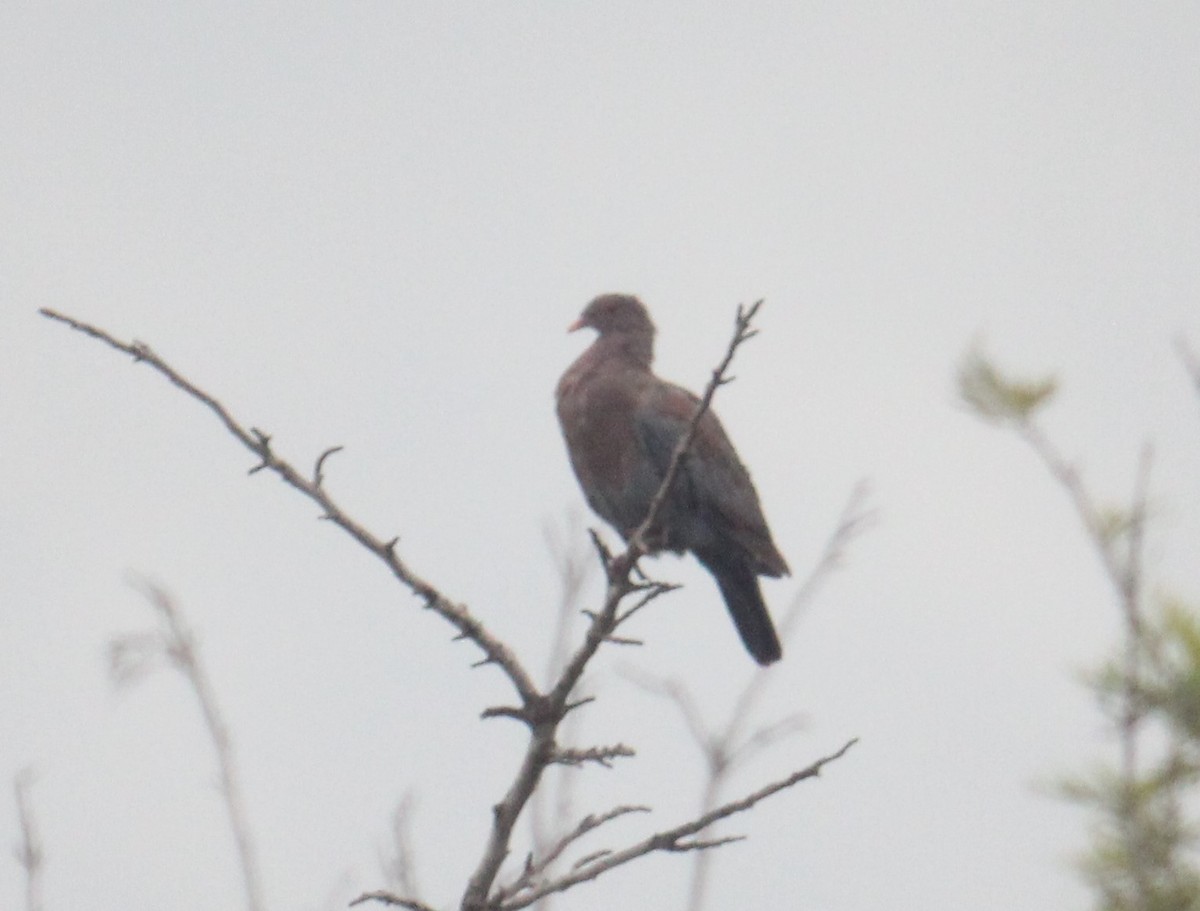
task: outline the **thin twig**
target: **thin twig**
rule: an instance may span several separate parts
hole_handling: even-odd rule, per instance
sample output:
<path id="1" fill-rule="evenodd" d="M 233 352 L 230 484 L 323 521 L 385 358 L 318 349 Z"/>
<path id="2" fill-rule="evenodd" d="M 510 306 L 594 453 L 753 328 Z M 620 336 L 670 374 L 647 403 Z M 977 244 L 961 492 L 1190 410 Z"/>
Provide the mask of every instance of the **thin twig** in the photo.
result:
<path id="1" fill-rule="evenodd" d="M 635 805 L 621 805 L 599 815 L 590 814 L 583 819 L 570 831 L 549 848 L 537 863 L 529 856 L 522 871 L 511 884 L 496 891 L 492 899 L 493 905 L 498 906 L 510 897 L 537 886 L 539 878 L 560 858 L 567 848 L 608 822 L 632 813 L 651 813 L 650 807 Z"/>
<path id="2" fill-rule="evenodd" d="M 740 799 L 726 803 L 688 822 L 652 835 L 624 849 L 605 853 L 600 857 L 553 881 L 498 905 L 502 911 L 513 911 L 531 905 L 544 895 L 565 890 L 580 883 L 593 879 L 610 870 L 655 852 L 675 852 L 707 848 L 710 843 L 684 841 L 690 836 L 698 834 L 717 821 L 748 810 L 763 800 L 802 781 L 818 776 L 824 766 L 843 756 L 858 740 L 852 739 L 837 751 L 780 780 L 765 786 Z M 723 839 L 715 839 L 710 844 L 723 843 Z"/>

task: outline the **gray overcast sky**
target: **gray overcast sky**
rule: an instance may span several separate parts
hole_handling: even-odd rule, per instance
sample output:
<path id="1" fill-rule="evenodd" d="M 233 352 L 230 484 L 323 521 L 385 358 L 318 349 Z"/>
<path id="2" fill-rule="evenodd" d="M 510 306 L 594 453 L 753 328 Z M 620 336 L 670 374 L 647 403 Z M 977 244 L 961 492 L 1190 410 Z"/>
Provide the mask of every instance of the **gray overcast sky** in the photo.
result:
<path id="1" fill-rule="evenodd" d="M 377 566 L 274 479 L 244 476 L 252 462 L 203 410 L 147 371 L 34 315 L 50 305 L 148 343 L 302 464 L 339 442 L 328 483 L 347 508 L 384 535 L 400 534 L 403 555 L 541 667 L 557 593 L 542 528 L 583 510 L 552 415 L 552 385 L 587 340 L 562 333 L 591 295 L 613 289 L 641 294 L 658 322 L 660 373 L 697 388 L 722 352 L 737 302 L 766 297 L 760 329 L 716 405 L 758 484 L 777 539 L 799 576 L 811 565 L 855 482 L 867 477 L 881 518 L 807 616 L 773 678 L 764 720 L 799 710 L 807 729 L 738 777 L 745 790 L 860 736 L 863 742 L 834 768 L 733 826 L 751 839 L 719 853 L 711 906 L 837 911 L 1085 907 L 1087 896 L 1064 863 L 1086 840 L 1080 815 L 1037 792 L 1040 783 L 1109 755 L 1098 715 L 1074 678 L 1114 641 L 1117 612 L 1062 495 L 1020 444 L 966 416 L 954 403 L 953 369 L 975 340 L 1015 369 L 1058 372 L 1064 385 L 1047 425 L 1106 499 L 1128 491 L 1143 439 L 1157 443 L 1152 569 L 1163 587 L 1196 598 L 1200 408 L 1171 347 L 1177 333 L 1200 343 L 1200 9 L 1193 3 L 1017 2 L 996 3 L 675 3 L 3 4 L 0 33 L 0 778 L 34 764 L 49 907 L 225 909 L 236 905 L 238 881 L 213 784 L 213 762 L 185 690 L 166 674 L 116 696 L 103 679 L 103 643 L 150 617 L 126 578 L 143 573 L 171 588 L 197 628 L 238 744 L 270 907 L 324 910 L 381 883 L 376 861 L 392 806 L 406 790 L 419 795 L 415 831 L 426 898 L 446 904 L 476 858 L 490 810 L 519 754 L 518 731 L 475 716 L 508 692 Z M 613 771 L 581 773 L 580 811 L 649 801 L 660 826 L 686 816 L 698 800 L 701 766 L 670 706 L 642 696 L 616 673 L 620 663 L 684 679 L 715 718 L 751 672 L 710 580 L 690 562 L 668 558 L 655 571 L 687 586 L 639 621 L 646 646 L 601 660 L 580 738 L 632 743 L 640 756 Z M 562 907 L 680 907 L 687 860 L 664 857 L 583 888 Z M 17 907 L 22 881 L 14 863 L 0 864 L 0 907 Z M 16 839 L 12 797 L 0 788 L 0 842 Z M 767 599 L 782 610 L 799 582 L 770 582 Z M 649 823 L 637 818 L 600 843 L 632 841 Z"/>

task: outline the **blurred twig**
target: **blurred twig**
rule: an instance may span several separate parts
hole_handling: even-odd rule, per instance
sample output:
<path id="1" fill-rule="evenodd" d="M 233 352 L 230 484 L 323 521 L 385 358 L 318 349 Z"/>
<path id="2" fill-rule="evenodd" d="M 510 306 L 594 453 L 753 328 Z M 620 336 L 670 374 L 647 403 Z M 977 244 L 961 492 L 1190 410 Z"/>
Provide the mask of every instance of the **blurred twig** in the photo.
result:
<path id="1" fill-rule="evenodd" d="M 41 878 L 44 859 L 44 854 L 32 807 L 31 790 L 34 779 L 33 769 L 27 767 L 18 772 L 13 780 L 20 838 L 15 850 L 16 859 L 24 872 L 26 901 L 25 906 L 28 911 L 42 911 L 43 906 L 42 899 Z"/>
<path id="2" fill-rule="evenodd" d="M 706 779 L 700 805 L 701 812 L 706 813 L 716 806 L 723 788 L 734 771 L 754 756 L 800 730 L 803 721 L 796 713 L 767 724 L 755 723 L 756 708 L 772 677 L 761 667 L 747 680 L 723 725 L 709 726 L 689 689 L 681 682 L 657 677 L 626 669 L 626 675 L 644 689 L 672 702 L 705 761 Z M 868 485 L 861 481 L 852 491 L 833 531 L 827 540 L 818 559 L 790 603 L 779 625 L 781 641 L 788 642 L 804 613 L 833 572 L 839 567 L 851 542 L 868 528 L 874 519 L 874 511 L 866 506 Z M 691 911 L 701 911 L 704 904 L 711 856 L 708 852 L 699 852 L 693 864 L 687 908 Z"/>
<path id="3" fill-rule="evenodd" d="M 545 672 L 546 685 L 551 685 L 569 657 L 573 629 L 578 617 L 580 599 L 584 584 L 595 571 L 596 564 L 590 548 L 584 544 L 582 516 L 572 512 L 563 528 L 547 522 L 543 530 L 545 542 L 558 576 L 560 587 L 559 604 Z M 574 815 L 574 783 L 578 780 L 574 769 L 563 767 L 569 764 L 566 750 L 559 749 L 558 767 L 543 780 L 543 786 L 536 789 L 530 803 L 529 822 L 533 856 L 546 857 L 552 853 L 554 833 L 565 831 Z M 578 716 L 573 712 L 563 721 L 559 740 L 573 740 Z M 548 911 L 553 897 L 548 895 L 538 906 L 538 911 Z M 557 858 L 556 854 L 545 863 L 546 867 Z"/>
<path id="4" fill-rule="evenodd" d="M 1182 335 L 1176 339 L 1176 349 L 1184 367 L 1187 371 L 1197 393 L 1200 394 L 1200 358 Z"/>
<path id="5" fill-rule="evenodd" d="M 382 860 L 382 864 L 385 878 L 394 889 L 415 899 L 422 894 L 418 882 L 416 872 L 416 859 L 411 836 L 411 824 L 415 809 L 416 800 L 412 792 L 407 792 L 394 809 L 392 817 L 392 855 Z"/>
<path id="6" fill-rule="evenodd" d="M 126 684 L 144 674 L 156 660 L 164 660 L 184 677 L 197 700 L 217 758 L 220 790 L 225 805 L 239 860 L 248 911 L 260 911 L 263 907 L 255 853 L 227 727 L 222 719 L 213 687 L 200 658 L 198 645 L 181 612 L 167 592 L 152 583 L 142 582 L 138 587 L 158 613 L 161 623 L 158 630 L 117 637 L 109 645 L 110 672 L 116 684 Z"/>

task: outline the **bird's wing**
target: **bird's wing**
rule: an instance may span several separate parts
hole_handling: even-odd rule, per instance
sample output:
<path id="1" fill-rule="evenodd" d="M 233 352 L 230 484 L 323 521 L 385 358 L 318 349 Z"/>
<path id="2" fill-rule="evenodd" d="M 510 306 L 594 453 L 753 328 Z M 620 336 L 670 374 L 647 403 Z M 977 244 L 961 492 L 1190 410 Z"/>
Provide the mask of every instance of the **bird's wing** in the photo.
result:
<path id="1" fill-rule="evenodd" d="M 788 573 L 786 563 L 774 546 L 752 480 L 715 414 L 710 410 L 703 415 L 668 502 L 672 546 L 695 550 L 736 548 L 752 558 L 759 573 L 777 575 Z M 692 420 L 700 400 L 685 389 L 660 380 L 646 386 L 634 412 L 634 424 L 643 453 L 660 484 L 676 446 Z"/>

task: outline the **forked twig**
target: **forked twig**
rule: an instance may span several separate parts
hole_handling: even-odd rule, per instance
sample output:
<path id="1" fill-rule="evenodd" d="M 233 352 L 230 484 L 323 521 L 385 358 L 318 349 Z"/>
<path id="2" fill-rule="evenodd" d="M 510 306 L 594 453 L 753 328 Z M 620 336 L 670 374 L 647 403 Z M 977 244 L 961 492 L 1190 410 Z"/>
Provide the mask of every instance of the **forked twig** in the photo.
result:
<path id="1" fill-rule="evenodd" d="M 622 850 L 605 852 L 583 863 L 573 871 L 553 881 L 498 905 L 499 911 L 517 911 L 534 903 L 545 895 L 563 891 L 579 883 L 594 879 L 603 873 L 651 853 L 699 850 L 725 843 L 727 839 L 720 838 L 707 841 L 688 841 L 689 836 L 698 834 L 717 821 L 745 811 L 767 798 L 804 780 L 818 776 L 824 766 L 844 755 L 858 740 L 853 738 L 836 751 L 778 781 L 771 783 L 744 797 L 724 804 L 690 821 L 652 835 Z"/>

